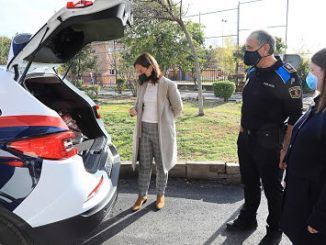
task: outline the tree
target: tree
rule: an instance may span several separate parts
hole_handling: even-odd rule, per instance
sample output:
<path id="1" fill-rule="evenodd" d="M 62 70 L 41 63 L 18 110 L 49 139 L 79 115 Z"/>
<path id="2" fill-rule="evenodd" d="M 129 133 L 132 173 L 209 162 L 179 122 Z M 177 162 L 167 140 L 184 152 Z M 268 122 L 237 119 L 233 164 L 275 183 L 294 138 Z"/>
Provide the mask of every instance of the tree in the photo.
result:
<path id="1" fill-rule="evenodd" d="M 300 66 L 298 67 L 297 71 L 298 75 L 300 78 L 302 82 L 302 86 L 305 93 L 306 92 L 310 90 L 307 85 L 305 81 L 306 78 L 310 70 L 309 65 L 309 60 L 306 56 L 302 57 L 302 62 Z"/>
<path id="2" fill-rule="evenodd" d="M 215 51 L 215 55 L 218 62 L 218 65 L 222 70 L 225 75 L 226 76 L 233 75 L 235 71 L 236 68 L 235 57 L 234 55 L 236 51 L 236 47 L 233 42 L 232 39 L 229 38 L 225 40 L 225 46 L 220 48 L 216 48 Z"/>
<path id="3" fill-rule="evenodd" d="M 164 72 L 170 68 L 179 67 L 186 71 L 190 71 L 193 67 L 193 60 L 191 51 L 187 44 L 187 40 L 185 39 L 183 34 L 176 24 L 154 20 L 150 20 L 148 21 L 135 23 L 132 28 L 128 30 L 124 38 L 119 41 L 125 48 L 123 51 L 123 58 L 128 60 L 131 65 L 137 57 L 139 55 L 144 52 L 148 52 L 154 55 Z M 195 45 L 200 54 L 204 51 L 203 47 L 204 35 L 198 24 L 191 22 L 187 22 L 186 24 L 189 29 L 192 36 L 196 36 Z"/>
<path id="4" fill-rule="evenodd" d="M 144 21 L 140 19 L 135 19 L 133 26 L 126 31 L 125 37 L 120 40 L 118 45 L 121 52 L 119 52 L 120 56 L 117 60 L 119 77 L 127 81 L 127 85 L 132 89 L 134 96 L 136 93 L 136 78 L 133 68 L 133 64 L 136 58 L 143 52 L 148 52 L 154 55 L 163 71 L 183 69 L 181 70 L 189 72 L 193 70 L 193 57 L 185 37 L 181 30 L 177 24 L 164 21 L 155 20 L 155 19 Z M 186 24 L 189 31 L 194 38 L 194 42 L 198 53 L 202 54 L 204 51 L 203 45 L 204 41 L 204 34 L 199 24 L 191 22 L 187 22 Z"/>
<path id="5" fill-rule="evenodd" d="M 85 46 L 79 53 L 75 55 L 75 57 L 63 65 L 64 69 L 65 70 L 66 70 L 70 67 L 69 75 L 72 80 L 75 81 L 75 86 L 76 84 L 76 80 L 80 80 L 82 77 L 82 73 L 88 71 L 95 69 L 96 65 L 96 58 L 93 53 L 93 52 L 90 47 L 91 46 Z"/>
<path id="6" fill-rule="evenodd" d="M 11 42 L 11 39 L 5 36 L 0 36 L 0 65 L 6 65 L 9 51 Z"/>
<path id="7" fill-rule="evenodd" d="M 203 105 L 202 86 L 201 81 L 200 62 L 199 58 L 194 41 L 195 37 L 192 37 L 188 29 L 186 24 L 183 19 L 183 1 L 181 0 L 177 2 L 173 0 L 136 0 L 134 8 L 134 18 L 145 20 L 143 21 L 156 20 L 167 21 L 178 24 L 179 27 L 185 36 L 188 44 L 191 50 L 192 58 L 194 60 L 195 74 L 195 80 L 198 84 L 198 106 L 199 108 L 198 113 L 199 117 L 204 115 Z"/>
<path id="8" fill-rule="evenodd" d="M 123 79 L 126 83 L 127 87 L 131 89 L 133 96 L 137 96 L 137 79 L 136 74 L 134 70 L 133 63 L 134 62 L 133 55 L 131 55 L 125 50 L 129 50 L 123 45 L 125 44 L 120 44 L 124 46 L 121 47 L 122 50 L 117 57 L 116 63 L 119 76 L 119 78 Z"/>
<path id="9" fill-rule="evenodd" d="M 275 45 L 275 53 L 278 54 L 284 54 L 286 52 L 287 46 L 283 41 L 282 38 L 278 37 L 275 37 L 276 44 Z"/>
<path id="10" fill-rule="evenodd" d="M 203 58 L 202 69 L 213 68 L 217 68 L 218 60 L 216 56 L 216 49 L 215 49 L 211 46 L 210 46 L 204 50 L 204 56 Z"/>

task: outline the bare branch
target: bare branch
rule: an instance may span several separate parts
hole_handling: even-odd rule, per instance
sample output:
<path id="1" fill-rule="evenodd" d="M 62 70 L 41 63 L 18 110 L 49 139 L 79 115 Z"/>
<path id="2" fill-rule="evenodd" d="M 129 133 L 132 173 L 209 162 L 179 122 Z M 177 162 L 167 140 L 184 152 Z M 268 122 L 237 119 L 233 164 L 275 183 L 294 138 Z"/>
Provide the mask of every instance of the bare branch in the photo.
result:
<path id="1" fill-rule="evenodd" d="M 167 0 L 169 8 L 169 9 L 172 13 L 173 9 L 172 11 L 172 5 L 170 0 Z"/>

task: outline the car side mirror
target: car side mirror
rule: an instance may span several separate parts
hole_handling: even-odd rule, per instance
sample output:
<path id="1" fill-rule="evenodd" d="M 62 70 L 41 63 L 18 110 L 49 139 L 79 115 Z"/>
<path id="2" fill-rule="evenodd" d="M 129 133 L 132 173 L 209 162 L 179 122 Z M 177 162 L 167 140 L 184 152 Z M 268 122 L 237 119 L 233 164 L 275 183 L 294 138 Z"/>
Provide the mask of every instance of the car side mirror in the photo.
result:
<path id="1" fill-rule="evenodd" d="M 296 54 L 285 54 L 284 53 L 283 58 L 284 63 L 288 63 L 290 64 L 297 70 L 300 66 L 302 62 L 302 59 L 300 55 Z"/>

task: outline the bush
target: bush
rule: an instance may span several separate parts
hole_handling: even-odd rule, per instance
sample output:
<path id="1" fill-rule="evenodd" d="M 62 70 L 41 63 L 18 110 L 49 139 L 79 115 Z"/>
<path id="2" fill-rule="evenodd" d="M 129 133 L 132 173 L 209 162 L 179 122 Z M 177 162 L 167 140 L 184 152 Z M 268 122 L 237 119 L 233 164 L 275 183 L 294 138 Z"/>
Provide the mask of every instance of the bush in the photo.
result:
<path id="1" fill-rule="evenodd" d="M 207 79 L 209 80 L 203 80 L 201 81 L 203 85 L 204 84 L 210 84 L 214 82 L 213 78 L 212 80 Z"/>
<path id="2" fill-rule="evenodd" d="M 78 88 L 82 88 L 84 83 L 85 82 L 81 79 L 78 79 L 74 81 L 74 85 Z"/>
<path id="3" fill-rule="evenodd" d="M 115 90 L 117 93 L 122 94 L 122 92 L 125 88 L 125 80 L 123 79 L 117 79 L 116 84 Z"/>
<path id="4" fill-rule="evenodd" d="M 81 90 L 85 91 L 88 96 L 93 99 L 96 99 L 99 93 L 101 87 L 98 85 L 92 85 L 90 86 L 83 86 L 82 85 Z"/>
<path id="5" fill-rule="evenodd" d="M 227 102 L 230 97 L 231 97 L 235 90 L 235 85 L 233 82 L 227 81 L 223 81 L 214 83 L 213 84 L 214 95 L 217 97 L 219 97 L 224 98 L 224 102 Z"/>

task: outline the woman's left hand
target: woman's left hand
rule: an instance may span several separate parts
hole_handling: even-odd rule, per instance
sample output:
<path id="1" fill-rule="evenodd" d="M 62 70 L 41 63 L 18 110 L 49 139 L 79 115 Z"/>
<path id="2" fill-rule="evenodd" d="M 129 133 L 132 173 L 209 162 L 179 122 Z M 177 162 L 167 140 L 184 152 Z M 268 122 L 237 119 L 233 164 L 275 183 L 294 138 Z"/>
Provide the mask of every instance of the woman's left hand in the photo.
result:
<path id="1" fill-rule="evenodd" d="M 307 229 L 309 233 L 313 234 L 317 234 L 318 232 L 318 231 L 310 226 L 308 226 Z"/>

